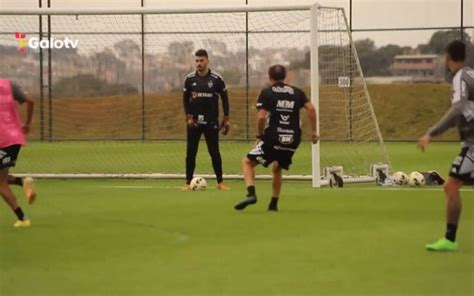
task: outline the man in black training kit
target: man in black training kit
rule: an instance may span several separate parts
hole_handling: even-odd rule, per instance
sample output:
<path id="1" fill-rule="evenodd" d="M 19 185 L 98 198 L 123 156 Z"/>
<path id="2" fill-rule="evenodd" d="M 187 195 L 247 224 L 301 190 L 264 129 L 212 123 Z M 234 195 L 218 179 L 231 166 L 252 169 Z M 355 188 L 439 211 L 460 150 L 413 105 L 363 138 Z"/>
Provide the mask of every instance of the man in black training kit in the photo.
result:
<path id="1" fill-rule="evenodd" d="M 457 40 L 452 42 L 447 46 L 445 54 L 446 65 L 450 72 L 454 74 L 452 86 L 451 106 L 444 116 L 419 139 L 418 146 L 423 152 L 426 149 L 432 138 L 440 135 L 450 128 L 455 127 L 458 129 L 462 148 L 460 153 L 454 160 L 451 167 L 448 179 L 444 184 L 446 203 L 446 215 L 447 223 L 445 236 L 437 241 L 433 243 L 426 245 L 426 249 L 430 251 L 458 251 L 458 245 L 456 239 L 456 235 L 462 207 L 461 201 L 460 188 L 464 185 L 474 185 L 474 70 L 466 65 L 466 45 L 461 41 Z"/>
<path id="2" fill-rule="evenodd" d="M 288 170 L 292 162 L 292 157 L 301 142 L 300 109 L 305 108 L 307 112 L 311 129 L 311 137 L 312 143 L 317 144 L 319 137 L 316 132 L 316 110 L 303 91 L 297 88 L 284 83 L 286 76 L 286 69 L 280 65 L 274 65 L 269 68 L 269 73 L 270 86 L 263 89 L 258 97 L 258 101 L 256 106 L 258 110 L 257 127 L 257 142 L 255 146 L 242 161 L 242 169 L 248 193 L 246 198 L 235 206 L 235 210 L 243 210 L 249 205 L 257 203 L 257 197 L 254 184 L 255 178 L 255 166 L 260 164 L 266 167 L 273 163 L 272 174 L 272 197 L 268 209 L 270 211 L 278 211 L 278 202 L 281 190 L 282 176 L 282 169 Z"/>
<path id="3" fill-rule="evenodd" d="M 218 184 L 217 187 L 220 190 L 226 190 L 230 189 L 223 181 L 222 161 L 219 149 L 219 129 L 225 136 L 229 131 L 230 127 L 229 122 L 229 100 L 225 83 L 223 79 L 220 75 L 208 68 L 208 54 L 206 50 L 200 49 L 195 54 L 195 63 L 197 71 L 188 74 L 185 80 L 183 92 L 183 99 L 184 111 L 186 115 L 187 131 L 186 172 L 186 183 L 182 190 L 190 190 L 189 184 L 193 178 L 196 162 L 196 157 L 201 136 L 203 133 L 205 138 Z M 221 97 L 224 117 L 220 125 L 218 116 L 219 110 L 219 105 L 218 100 L 219 96 Z"/>

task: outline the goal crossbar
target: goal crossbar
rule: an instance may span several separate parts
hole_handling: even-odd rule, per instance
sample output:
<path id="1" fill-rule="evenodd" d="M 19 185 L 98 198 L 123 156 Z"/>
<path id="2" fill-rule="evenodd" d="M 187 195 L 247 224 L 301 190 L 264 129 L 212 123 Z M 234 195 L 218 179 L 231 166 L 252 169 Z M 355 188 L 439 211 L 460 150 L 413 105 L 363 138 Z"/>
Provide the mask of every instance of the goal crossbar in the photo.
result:
<path id="1" fill-rule="evenodd" d="M 314 5 L 320 8 L 343 9 L 339 7 L 331 7 L 321 6 L 316 3 L 312 5 L 283 5 L 273 6 L 251 5 L 219 6 L 180 7 L 151 7 L 129 8 L 72 8 L 46 8 L 24 9 L 6 9 L 0 8 L 0 15 L 102 15 L 106 14 L 117 15 L 126 15 L 135 14 L 139 15 L 144 14 L 178 14 L 223 13 L 267 12 L 288 11 L 309 11 Z"/>

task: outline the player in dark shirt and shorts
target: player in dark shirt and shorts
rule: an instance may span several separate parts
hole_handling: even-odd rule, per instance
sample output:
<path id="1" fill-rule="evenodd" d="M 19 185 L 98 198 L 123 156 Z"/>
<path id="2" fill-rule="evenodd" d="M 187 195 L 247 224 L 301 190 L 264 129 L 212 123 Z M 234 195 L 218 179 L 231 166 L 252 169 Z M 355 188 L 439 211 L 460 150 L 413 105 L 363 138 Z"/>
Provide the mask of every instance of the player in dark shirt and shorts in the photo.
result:
<path id="1" fill-rule="evenodd" d="M 289 170 L 294 152 L 296 151 L 301 141 L 300 113 L 300 109 L 304 108 L 308 111 L 308 116 L 311 128 L 311 138 L 313 143 L 317 143 L 319 138 L 316 132 L 316 111 L 313 105 L 302 90 L 290 85 L 284 83 L 286 76 L 286 69 L 280 65 L 275 65 L 269 68 L 269 72 L 270 86 L 263 89 L 259 95 L 257 105 L 258 112 L 257 127 L 258 131 L 256 145 L 242 161 L 242 168 L 248 193 L 246 198 L 241 202 L 235 206 L 235 210 L 244 210 L 248 205 L 257 203 L 257 197 L 254 184 L 255 176 L 255 166 L 260 164 L 266 167 L 273 163 L 272 174 L 273 174 L 272 185 L 273 192 L 271 201 L 267 210 L 274 211 L 278 210 L 277 205 L 281 189 L 282 177 L 282 169 Z"/>
<path id="2" fill-rule="evenodd" d="M 216 175 L 217 183 L 217 188 L 221 190 L 228 190 L 229 188 L 223 181 L 222 161 L 219 146 L 219 132 L 221 129 L 224 136 L 229 132 L 230 127 L 229 120 L 229 100 L 225 83 L 223 79 L 220 75 L 208 68 L 208 55 L 205 50 L 201 49 L 195 53 L 196 71 L 188 74 L 185 80 L 183 92 L 183 103 L 186 116 L 187 130 L 186 173 L 186 183 L 182 190 L 189 190 L 189 185 L 193 177 L 196 164 L 196 157 L 198 150 L 199 142 L 203 133 L 207 144 L 208 151 L 211 157 L 214 171 Z M 219 105 L 218 100 L 219 96 L 221 97 L 224 117 L 220 125 L 219 123 Z"/>

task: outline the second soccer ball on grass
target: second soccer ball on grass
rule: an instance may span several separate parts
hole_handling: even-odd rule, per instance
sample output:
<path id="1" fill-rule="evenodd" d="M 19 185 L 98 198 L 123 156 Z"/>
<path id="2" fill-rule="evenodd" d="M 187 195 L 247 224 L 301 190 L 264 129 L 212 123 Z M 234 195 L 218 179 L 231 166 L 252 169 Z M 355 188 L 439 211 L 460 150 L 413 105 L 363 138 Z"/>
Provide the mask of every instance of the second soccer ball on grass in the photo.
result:
<path id="1" fill-rule="evenodd" d="M 419 172 L 413 171 L 415 172 L 411 172 L 409 176 L 408 183 L 411 186 L 424 186 L 425 184 L 425 177 Z"/>

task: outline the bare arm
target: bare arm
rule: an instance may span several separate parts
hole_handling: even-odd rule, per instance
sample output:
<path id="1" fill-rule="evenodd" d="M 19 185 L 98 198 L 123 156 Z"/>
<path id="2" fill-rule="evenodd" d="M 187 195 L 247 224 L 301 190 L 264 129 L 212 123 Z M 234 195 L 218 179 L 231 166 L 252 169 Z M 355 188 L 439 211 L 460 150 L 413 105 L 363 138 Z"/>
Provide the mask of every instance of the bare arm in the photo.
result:
<path id="1" fill-rule="evenodd" d="M 23 132 L 26 134 L 28 134 L 30 130 L 30 126 L 33 118 L 34 106 L 34 101 L 29 97 L 27 97 L 25 101 L 26 105 L 27 113 L 27 115 L 25 123 L 23 127 Z"/>
<path id="2" fill-rule="evenodd" d="M 317 135 L 317 129 L 316 131 L 317 123 L 317 119 L 316 110 L 314 106 L 311 102 L 307 102 L 304 106 L 308 114 L 308 119 L 310 124 L 311 132 L 311 138 L 313 143 L 315 144 L 317 143 L 319 139 L 319 135 Z"/>
<path id="3" fill-rule="evenodd" d="M 267 112 L 265 109 L 260 109 L 258 110 L 257 119 L 257 137 L 262 137 L 266 122 Z"/>

